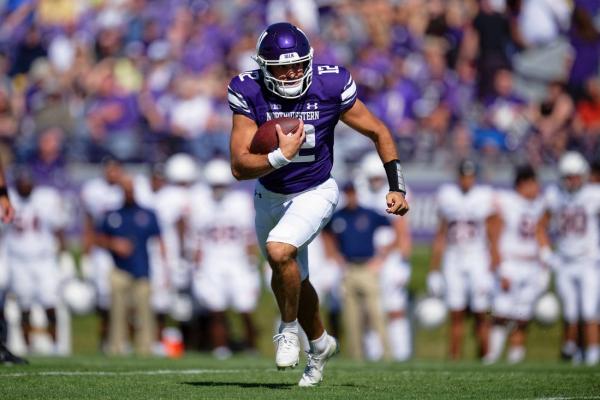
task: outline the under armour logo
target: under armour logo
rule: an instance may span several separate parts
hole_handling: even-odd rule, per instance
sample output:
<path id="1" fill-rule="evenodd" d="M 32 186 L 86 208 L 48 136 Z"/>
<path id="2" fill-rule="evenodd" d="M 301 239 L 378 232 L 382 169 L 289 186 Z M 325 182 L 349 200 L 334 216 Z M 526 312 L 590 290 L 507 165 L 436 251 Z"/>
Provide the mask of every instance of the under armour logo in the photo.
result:
<path id="1" fill-rule="evenodd" d="M 279 104 L 271 103 L 270 105 L 272 110 L 281 110 L 282 106 Z"/>
<path id="2" fill-rule="evenodd" d="M 262 198 L 262 194 L 256 191 L 254 192 L 254 196 L 259 197 L 257 198 Z"/>
<path id="3" fill-rule="evenodd" d="M 313 102 L 315 103 L 307 103 L 306 108 L 308 110 L 314 110 L 318 109 L 318 102 Z"/>

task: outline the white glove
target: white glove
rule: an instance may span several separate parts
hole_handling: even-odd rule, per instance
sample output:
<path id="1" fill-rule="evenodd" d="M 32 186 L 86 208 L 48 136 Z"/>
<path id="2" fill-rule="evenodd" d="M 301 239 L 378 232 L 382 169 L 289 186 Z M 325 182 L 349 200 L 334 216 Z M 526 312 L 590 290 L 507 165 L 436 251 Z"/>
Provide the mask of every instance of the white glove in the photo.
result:
<path id="1" fill-rule="evenodd" d="M 441 297 L 444 292 L 444 280 L 442 275 L 440 271 L 435 270 L 430 272 L 427 277 L 427 285 L 428 293 L 436 297 Z"/>

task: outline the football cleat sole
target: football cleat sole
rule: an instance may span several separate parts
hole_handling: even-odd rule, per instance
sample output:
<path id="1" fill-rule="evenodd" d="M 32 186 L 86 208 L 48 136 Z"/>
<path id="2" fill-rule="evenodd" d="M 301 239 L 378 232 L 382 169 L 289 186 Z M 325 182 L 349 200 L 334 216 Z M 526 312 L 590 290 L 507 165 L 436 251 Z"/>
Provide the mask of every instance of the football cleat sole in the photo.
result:
<path id="1" fill-rule="evenodd" d="M 287 366 L 283 366 L 277 365 L 277 370 L 282 371 L 286 370 L 287 369 L 294 369 L 299 365 L 299 361 L 294 362 L 296 363 Z"/>

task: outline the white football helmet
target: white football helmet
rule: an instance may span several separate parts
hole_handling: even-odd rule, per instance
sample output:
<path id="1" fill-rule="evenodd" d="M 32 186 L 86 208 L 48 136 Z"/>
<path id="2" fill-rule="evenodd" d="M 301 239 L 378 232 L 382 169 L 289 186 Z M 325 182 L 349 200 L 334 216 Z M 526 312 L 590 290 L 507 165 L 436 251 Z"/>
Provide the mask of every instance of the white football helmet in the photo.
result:
<path id="1" fill-rule="evenodd" d="M 538 299 L 534 307 L 534 317 L 540 324 L 545 325 L 551 325 L 557 322 L 559 318 L 560 314 L 560 304 L 558 299 L 555 294 L 551 292 L 547 292 Z"/>
<path id="2" fill-rule="evenodd" d="M 370 178 L 380 177 L 384 178 L 386 177 L 386 173 L 380 158 L 377 152 L 373 151 L 365 155 L 362 159 L 360 165 L 360 173 L 364 174 L 365 177 Z"/>
<path id="3" fill-rule="evenodd" d="M 222 159 L 215 159 L 210 161 L 205 165 L 204 172 L 204 176 L 206 183 L 212 186 L 228 186 L 234 182 L 234 178 L 231 171 L 230 164 L 226 161 Z"/>
<path id="4" fill-rule="evenodd" d="M 171 183 L 182 184 L 189 184 L 194 182 L 198 176 L 197 165 L 193 157 L 184 153 L 179 153 L 170 157 L 165 164 L 165 176 Z"/>
<path id="5" fill-rule="evenodd" d="M 427 330 L 434 329 L 441 326 L 446 320 L 448 311 L 445 303 L 440 299 L 436 297 L 427 297 L 418 301 L 415 307 L 415 315 L 418 322 L 421 327 Z"/>
<path id="6" fill-rule="evenodd" d="M 573 151 L 568 151 L 560 158 L 558 167 L 559 173 L 561 177 L 576 175 L 587 175 L 589 171 L 589 166 L 587 162 L 583 156 L 579 152 Z"/>
<path id="7" fill-rule="evenodd" d="M 73 314 L 81 315 L 89 313 L 93 311 L 96 303 L 96 292 L 93 284 L 84 280 L 76 278 L 72 278 L 65 282 L 62 289 L 62 297 L 64 302 Z"/>

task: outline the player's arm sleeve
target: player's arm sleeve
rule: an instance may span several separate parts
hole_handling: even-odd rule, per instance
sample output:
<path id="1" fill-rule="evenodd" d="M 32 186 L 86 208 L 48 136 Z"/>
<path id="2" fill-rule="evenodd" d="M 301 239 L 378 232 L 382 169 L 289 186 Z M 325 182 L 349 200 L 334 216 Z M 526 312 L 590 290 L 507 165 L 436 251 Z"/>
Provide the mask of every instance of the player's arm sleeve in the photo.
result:
<path id="1" fill-rule="evenodd" d="M 341 112 L 348 110 L 353 106 L 357 99 L 357 88 L 355 83 L 349 71 L 342 68 L 341 70 L 341 74 L 343 78 L 344 85 L 340 96 L 340 100 Z"/>
<path id="2" fill-rule="evenodd" d="M 445 211 L 444 213 L 446 201 L 447 197 L 448 198 L 450 190 L 445 186 L 441 186 L 438 190 L 435 196 L 435 213 L 439 220 L 440 219 L 445 217 Z"/>
<path id="3" fill-rule="evenodd" d="M 230 109 L 236 114 L 240 114 L 252 119 L 255 120 L 254 114 L 253 114 L 248 101 L 246 97 L 243 93 L 239 79 L 239 77 L 235 77 L 230 83 L 227 89 L 227 96 Z"/>
<path id="4" fill-rule="evenodd" d="M 484 218 L 490 217 L 495 214 L 497 211 L 495 200 L 494 192 L 491 187 L 482 188 L 481 197 L 481 206 L 482 204 L 481 213 Z"/>

